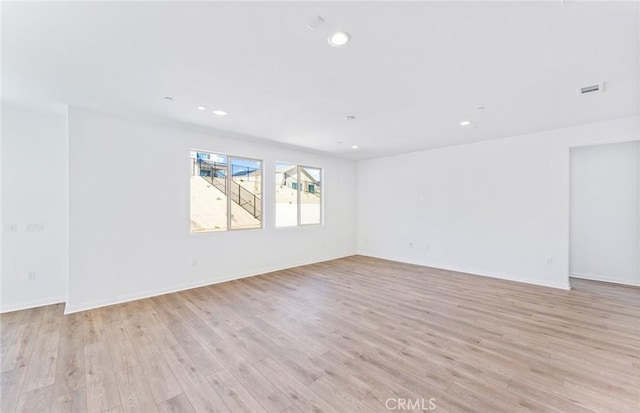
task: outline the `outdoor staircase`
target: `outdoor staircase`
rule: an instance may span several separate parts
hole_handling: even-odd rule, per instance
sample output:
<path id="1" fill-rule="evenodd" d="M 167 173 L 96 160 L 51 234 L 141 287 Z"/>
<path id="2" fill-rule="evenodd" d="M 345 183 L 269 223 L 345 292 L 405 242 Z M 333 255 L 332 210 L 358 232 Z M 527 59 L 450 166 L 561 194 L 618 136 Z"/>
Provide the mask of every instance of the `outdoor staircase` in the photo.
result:
<path id="1" fill-rule="evenodd" d="M 232 201 L 241 207 L 255 218 L 261 221 L 262 217 L 262 205 L 261 198 L 231 179 L 230 182 L 230 197 Z M 217 170 L 223 170 L 221 169 L 215 169 L 215 162 L 213 165 L 205 164 L 200 164 L 201 171 L 206 170 L 210 170 L 210 176 L 199 175 L 206 181 L 219 190 L 224 194 L 228 196 L 226 182 L 228 177 L 221 178 L 215 177 Z"/>

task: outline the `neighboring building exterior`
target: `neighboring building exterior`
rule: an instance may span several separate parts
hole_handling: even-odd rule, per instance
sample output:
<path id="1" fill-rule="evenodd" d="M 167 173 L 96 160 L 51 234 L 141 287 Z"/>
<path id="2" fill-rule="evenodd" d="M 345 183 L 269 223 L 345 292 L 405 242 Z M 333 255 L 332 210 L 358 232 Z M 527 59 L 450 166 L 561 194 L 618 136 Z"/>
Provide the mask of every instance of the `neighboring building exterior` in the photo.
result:
<path id="1" fill-rule="evenodd" d="M 285 167 L 280 167 L 276 169 L 276 185 L 286 186 L 294 190 L 301 189 L 303 192 L 315 194 L 320 194 L 320 182 L 313 177 L 303 168 L 301 168 L 301 177 L 302 181 L 300 182 L 301 188 L 298 187 L 299 184 L 297 178 L 297 165 L 288 165 Z"/>

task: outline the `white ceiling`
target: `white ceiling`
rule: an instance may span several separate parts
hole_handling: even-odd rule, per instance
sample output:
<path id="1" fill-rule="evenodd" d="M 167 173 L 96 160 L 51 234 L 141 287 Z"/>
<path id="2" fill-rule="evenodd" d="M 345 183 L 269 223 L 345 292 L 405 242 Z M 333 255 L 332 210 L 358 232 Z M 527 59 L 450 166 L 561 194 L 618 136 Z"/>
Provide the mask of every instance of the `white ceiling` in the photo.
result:
<path id="1" fill-rule="evenodd" d="M 639 4 L 635 2 L 557 2 L 540 3 L 381 2 L 325 3 L 101 2 L 2 3 L 2 83 L 4 99 L 37 102 L 65 103 L 112 112 L 154 117 L 243 134 L 356 159 L 458 144 L 629 116 L 638 115 L 639 87 Z M 327 45 L 327 35 L 338 29 L 350 31 L 353 41 L 341 49 Z M 606 80 L 606 93 L 580 97 L 577 88 Z M 327 21 L 313 32 L 305 25 L 319 15 Z M 224 118 L 196 108 L 200 105 L 229 112 Z M 458 125 L 462 119 L 474 121 L 469 128 Z M 344 121 L 346 115 L 356 115 L 356 121 Z M 162 99 L 172 95 L 173 103 Z"/>

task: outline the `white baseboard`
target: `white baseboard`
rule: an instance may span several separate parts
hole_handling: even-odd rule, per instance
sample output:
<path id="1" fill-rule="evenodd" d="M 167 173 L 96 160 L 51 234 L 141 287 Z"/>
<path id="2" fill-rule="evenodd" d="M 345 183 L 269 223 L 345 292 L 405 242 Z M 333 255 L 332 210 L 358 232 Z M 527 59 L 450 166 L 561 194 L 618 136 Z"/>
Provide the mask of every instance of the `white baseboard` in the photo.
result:
<path id="1" fill-rule="evenodd" d="M 0 309 L 0 313 L 12 312 L 13 311 L 24 310 L 54 304 L 63 303 L 66 301 L 66 297 L 49 297 L 44 299 L 32 300 L 16 303 L 6 306 L 3 305 Z"/>
<path id="2" fill-rule="evenodd" d="M 351 256 L 355 254 L 343 254 L 337 256 L 321 258 L 322 259 L 305 262 L 300 262 L 293 264 L 266 269 L 256 272 L 233 276 L 222 279 L 207 279 L 168 288 L 153 290 L 119 296 L 102 300 L 80 303 L 67 303 L 65 307 L 65 314 L 69 314 L 101 307 L 118 304 L 161 295 L 202 287 L 265 274 L 272 272 L 328 261 Z"/>
<path id="3" fill-rule="evenodd" d="M 494 273 L 483 271 L 479 271 L 474 269 L 450 266 L 433 265 L 408 258 L 385 256 L 363 252 L 358 252 L 358 255 L 366 256 L 394 261 L 433 268 L 450 271 L 468 274 L 481 276 L 498 279 L 528 284 L 564 290 L 571 290 L 567 275 L 566 282 L 555 283 L 541 282 L 533 280 L 523 279 L 516 278 L 510 275 Z"/>
<path id="4" fill-rule="evenodd" d="M 621 285 L 632 286 L 640 287 L 640 281 L 636 283 L 630 282 L 626 280 L 621 280 L 613 279 L 598 275 L 590 274 L 582 274 L 570 273 L 570 277 L 588 280 L 604 282 L 612 283 Z"/>

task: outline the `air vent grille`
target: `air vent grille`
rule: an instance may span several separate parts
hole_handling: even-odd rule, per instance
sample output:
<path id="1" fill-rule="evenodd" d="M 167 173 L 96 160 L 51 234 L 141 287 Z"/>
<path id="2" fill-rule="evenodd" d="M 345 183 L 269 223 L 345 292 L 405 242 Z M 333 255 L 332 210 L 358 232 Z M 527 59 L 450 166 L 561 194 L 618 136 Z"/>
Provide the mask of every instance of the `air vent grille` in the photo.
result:
<path id="1" fill-rule="evenodd" d="M 600 92 L 602 92 L 604 84 L 600 83 L 601 84 L 596 84 L 587 86 L 580 88 L 580 94 L 582 95 Z"/>

